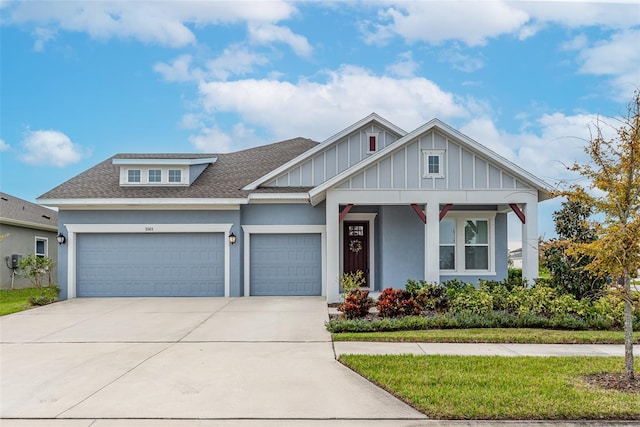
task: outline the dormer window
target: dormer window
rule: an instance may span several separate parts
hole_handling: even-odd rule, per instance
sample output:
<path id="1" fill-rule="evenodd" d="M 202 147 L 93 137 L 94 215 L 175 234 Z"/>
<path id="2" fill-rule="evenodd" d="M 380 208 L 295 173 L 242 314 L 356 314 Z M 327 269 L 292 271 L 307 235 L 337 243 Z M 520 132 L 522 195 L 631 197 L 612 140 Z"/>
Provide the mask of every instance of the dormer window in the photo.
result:
<path id="1" fill-rule="evenodd" d="M 149 158 L 117 157 L 112 160 L 112 164 L 120 166 L 120 186 L 164 186 L 171 187 L 191 185 L 209 166 L 214 164 L 218 159 L 214 157 L 193 157 L 195 158 L 181 157 L 176 158 L 163 156 L 158 158 Z"/>
<path id="2" fill-rule="evenodd" d="M 162 181 L 162 173 L 161 169 L 149 169 L 148 174 L 148 182 L 151 183 L 161 183 Z"/>
<path id="3" fill-rule="evenodd" d="M 181 181 L 181 170 L 177 169 L 170 169 L 168 172 L 168 182 L 173 183 L 180 183 Z"/>
<path id="4" fill-rule="evenodd" d="M 378 149 L 378 145 L 379 133 L 368 132 L 367 134 L 366 132 L 367 144 L 367 152 L 368 154 L 375 153 Z"/>
<path id="5" fill-rule="evenodd" d="M 140 183 L 141 181 L 141 171 L 138 169 L 129 169 L 128 171 L 127 178 L 127 182 L 132 183 Z"/>

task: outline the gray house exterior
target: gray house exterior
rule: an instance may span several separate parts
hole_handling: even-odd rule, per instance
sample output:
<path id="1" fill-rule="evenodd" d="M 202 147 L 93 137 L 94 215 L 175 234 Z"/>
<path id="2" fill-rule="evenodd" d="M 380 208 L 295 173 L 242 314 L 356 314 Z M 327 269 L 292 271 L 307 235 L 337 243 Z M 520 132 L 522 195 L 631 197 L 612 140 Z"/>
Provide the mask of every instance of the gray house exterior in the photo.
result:
<path id="1" fill-rule="evenodd" d="M 299 138 L 229 154 L 117 154 L 39 197 L 39 203 L 59 207 L 59 229 L 68 239 L 59 252 L 61 298 L 104 296 L 193 296 L 324 295 L 330 303 L 340 300 L 339 277 L 345 272 L 363 270 L 369 290 L 378 291 L 388 287 L 401 287 L 408 278 L 437 282 L 455 278 L 470 282 L 480 279 L 504 279 L 507 274 L 507 212 L 516 212 L 522 223 L 523 273 L 527 279 L 538 277 L 538 202 L 548 199 L 549 186 L 538 178 L 436 119 L 408 133 L 374 113 L 320 143 Z"/>
<path id="2" fill-rule="evenodd" d="M 22 276 L 20 270 L 12 268 L 12 256 L 17 255 L 26 256 L 34 253 L 40 256 L 47 256 L 55 260 L 58 256 L 56 238 L 58 231 L 58 215 L 56 211 L 7 194 L 0 192 L 0 236 L 4 236 L 0 242 L 0 258 L 3 263 L 0 267 L 0 289 L 24 288 L 31 286 L 29 279 Z M 54 271 L 54 277 L 58 272 Z"/>

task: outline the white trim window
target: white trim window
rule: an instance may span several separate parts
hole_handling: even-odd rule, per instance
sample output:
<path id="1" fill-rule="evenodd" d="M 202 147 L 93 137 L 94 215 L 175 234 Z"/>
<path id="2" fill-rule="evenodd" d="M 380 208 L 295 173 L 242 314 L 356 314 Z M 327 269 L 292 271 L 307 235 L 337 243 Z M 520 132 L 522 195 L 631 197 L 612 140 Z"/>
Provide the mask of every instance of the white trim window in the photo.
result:
<path id="1" fill-rule="evenodd" d="M 148 182 L 151 183 L 161 183 L 162 181 L 162 170 L 160 169 L 149 169 L 148 172 Z"/>
<path id="2" fill-rule="evenodd" d="M 127 182 L 130 183 L 140 183 L 141 181 L 141 170 L 139 169 L 131 169 L 127 170 Z"/>
<path id="3" fill-rule="evenodd" d="M 440 223 L 440 258 L 439 262 L 440 270 L 444 273 L 469 274 L 495 274 L 495 244 L 494 240 L 495 220 L 495 214 L 450 213 Z"/>
<path id="4" fill-rule="evenodd" d="M 444 158 L 445 150 L 423 150 L 423 178 L 445 178 L 444 163 Z"/>
<path id="5" fill-rule="evenodd" d="M 36 257 L 43 258 L 48 256 L 48 238 L 42 237 L 37 237 L 36 235 L 35 240 L 35 244 L 34 253 Z"/>
<path id="6" fill-rule="evenodd" d="M 168 182 L 171 183 L 178 183 L 182 182 L 182 170 L 178 169 L 169 169 L 168 172 Z"/>

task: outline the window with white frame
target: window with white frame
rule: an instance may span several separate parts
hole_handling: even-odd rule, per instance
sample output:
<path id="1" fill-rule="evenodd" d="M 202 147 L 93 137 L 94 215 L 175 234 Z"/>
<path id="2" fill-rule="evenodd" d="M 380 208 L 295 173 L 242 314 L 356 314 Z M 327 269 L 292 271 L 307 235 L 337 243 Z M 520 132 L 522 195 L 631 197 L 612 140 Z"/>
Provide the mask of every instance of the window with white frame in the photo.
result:
<path id="1" fill-rule="evenodd" d="M 127 181 L 130 183 L 140 183 L 141 181 L 141 170 L 139 169 L 129 169 L 127 172 Z"/>
<path id="2" fill-rule="evenodd" d="M 173 183 L 177 183 L 181 182 L 181 170 L 177 169 L 170 169 L 168 172 L 168 182 Z"/>
<path id="3" fill-rule="evenodd" d="M 148 172 L 148 182 L 151 183 L 160 183 L 162 180 L 162 171 L 159 169 L 149 169 Z"/>
<path id="4" fill-rule="evenodd" d="M 444 156 L 445 150 L 423 150 L 423 178 L 444 178 L 445 174 L 444 167 Z"/>
<path id="5" fill-rule="evenodd" d="M 494 259 L 495 251 L 493 237 L 495 222 L 495 214 L 487 214 L 467 215 L 466 214 L 449 214 L 439 224 L 440 236 L 440 246 L 439 250 L 440 256 L 439 265 L 441 271 L 456 273 L 493 273 L 495 269 Z"/>
<path id="6" fill-rule="evenodd" d="M 37 257 L 42 258 L 46 257 L 48 253 L 48 239 L 46 238 L 40 237 L 36 237 L 35 240 L 35 248 L 34 252 Z"/>

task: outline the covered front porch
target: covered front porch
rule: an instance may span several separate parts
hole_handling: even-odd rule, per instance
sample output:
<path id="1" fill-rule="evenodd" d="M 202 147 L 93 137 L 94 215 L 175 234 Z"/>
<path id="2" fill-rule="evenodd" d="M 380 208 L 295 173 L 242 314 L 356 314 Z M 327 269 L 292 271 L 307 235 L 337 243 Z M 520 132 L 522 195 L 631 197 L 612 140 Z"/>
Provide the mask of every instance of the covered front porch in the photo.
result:
<path id="1" fill-rule="evenodd" d="M 327 249 L 326 258 L 327 299 L 330 303 L 340 300 L 340 276 L 345 272 L 361 270 L 372 293 L 388 287 L 402 287 L 407 279 L 423 279 L 429 282 L 439 282 L 452 279 L 476 283 L 479 279 L 501 280 L 507 277 L 507 214 L 514 211 L 522 223 L 523 277 L 531 281 L 538 276 L 537 190 L 501 191 L 431 191 L 395 190 L 357 191 L 340 189 L 326 192 L 326 213 Z"/>

